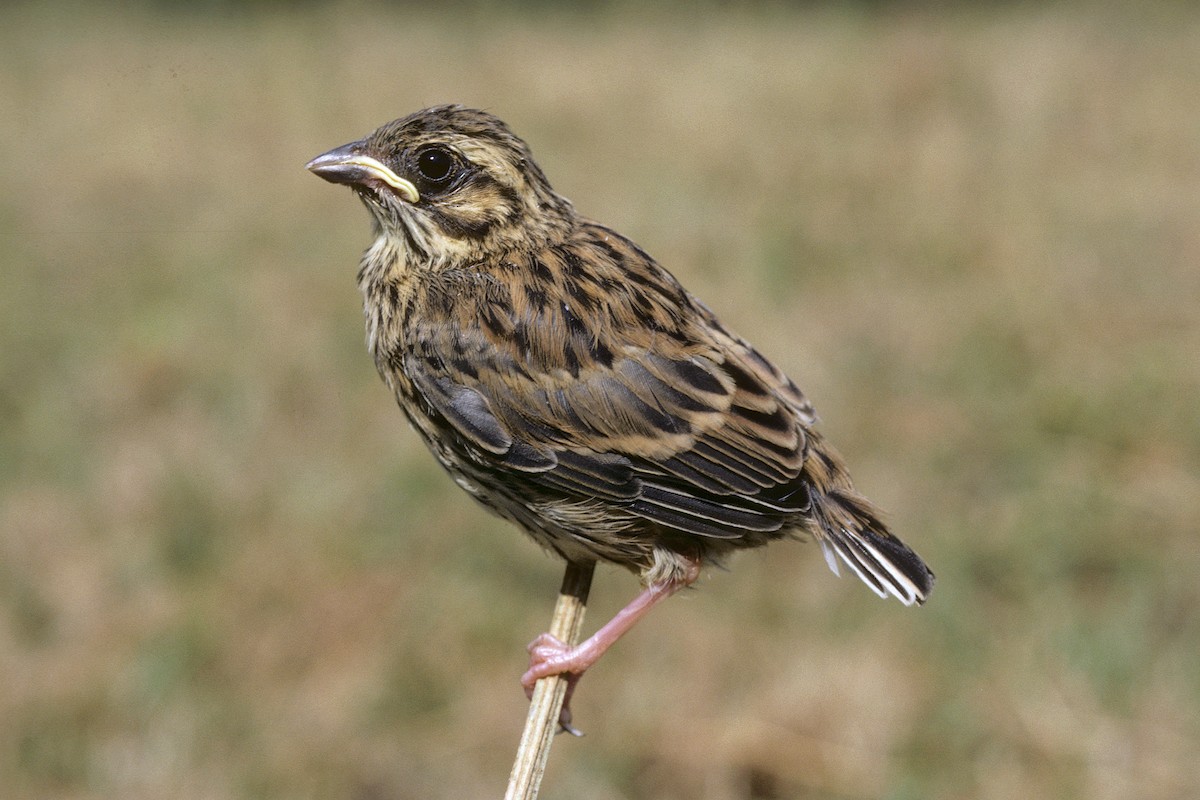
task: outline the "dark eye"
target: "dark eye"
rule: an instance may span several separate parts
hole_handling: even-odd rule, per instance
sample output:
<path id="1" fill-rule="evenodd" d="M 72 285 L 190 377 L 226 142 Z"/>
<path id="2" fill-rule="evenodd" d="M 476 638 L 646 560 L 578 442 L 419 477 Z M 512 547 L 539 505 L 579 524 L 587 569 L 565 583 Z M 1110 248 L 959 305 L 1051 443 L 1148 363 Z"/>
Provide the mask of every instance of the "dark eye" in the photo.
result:
<path id="1" fill-rule="evenodd" d="M 431 147 L 422 151 L 417 155 L 416 168 L 421 177 L 436 188 L 443 186 L 455 176 L 457 163 L 453 153 L 438 147 Z"/>

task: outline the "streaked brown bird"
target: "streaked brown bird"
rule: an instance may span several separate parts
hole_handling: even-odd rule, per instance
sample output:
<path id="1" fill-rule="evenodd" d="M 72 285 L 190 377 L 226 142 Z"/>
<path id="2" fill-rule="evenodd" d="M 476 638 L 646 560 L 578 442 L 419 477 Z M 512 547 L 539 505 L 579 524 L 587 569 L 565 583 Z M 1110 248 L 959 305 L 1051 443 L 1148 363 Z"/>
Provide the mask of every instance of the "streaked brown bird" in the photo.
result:
<path id="1" fill-rule="evenodd" d="M 358 280 L 364 299 L 368 346 L 382 377 L 412 424 L 442 465 L 475 500 L 527 531 L 540 545 L 571 561 L 616 563 L 640 574 L 645 588 L 623 611 L 575 649 L 545 634 L 530 645 L 531 666 L 521 679 L 527 690 L 541 677 L 568 672 L 572 683 L 655 604 L 696 579 L 703 564 L 787 536 L 806 532 L 818 541 L 833 572 L 843 562 L 878 595 L 920 604 L 929 596 L 935 578 L 920 557 L 887 530 L 878 510 L 855 490 L 841 458 L 814 427 L 817 418 L 807 398 L 783 372 L 719 319 L 641 248 L 612 229 L 578 215 L 570 202 L 554 191 L 525 143 L 491 113 L 440 105 L 388 123 L 366 137 L 313 158 L 307 168 L 328 181 L 351 186 L 373 215 L 374 240 L 362 257 Z"/>

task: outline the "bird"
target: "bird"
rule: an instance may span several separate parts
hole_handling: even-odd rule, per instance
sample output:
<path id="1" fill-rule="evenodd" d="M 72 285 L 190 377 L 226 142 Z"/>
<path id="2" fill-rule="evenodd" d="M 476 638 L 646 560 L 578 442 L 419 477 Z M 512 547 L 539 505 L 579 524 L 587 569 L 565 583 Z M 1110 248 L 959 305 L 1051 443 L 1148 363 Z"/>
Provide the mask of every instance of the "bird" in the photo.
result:
<path id="1" fill-rule="evenodd" d="M 458 485 L 481 504 L 569 563 L 612 563 L 638 574 L 643 589 L 620 613 L 575 648 L 545 633 L 529 644 L 530 666 L 521 679 L 528 694 L 538 679 L 564 674 L 572 692 L 579 677 L 650 609 L 697 579 L 705 565 L 722 565 L 731 553 L 787 538 L 815 538 L 835 575 L 843 564 L 875 593 L 911 605 L 926 601 L 935 577 L 921 557 L 888 530 L 880 510 L 855 489 L 842 458 L 820 433 L 812 403 L 780 368 L 727 326 L 644 249 L 611 228 L 583 216 L 553 188 L 526 143 L 492 113 L 455 104 L 420 110 L 311 160 L 306 168 L 326 181 L 351 187 L 371 214 L 373 239 L 361 258 L 356 280 L 363 296 L 367 346 L 382 379 L 425 444 Z M 559 723 L 572 733 L 568 696 Z"/>

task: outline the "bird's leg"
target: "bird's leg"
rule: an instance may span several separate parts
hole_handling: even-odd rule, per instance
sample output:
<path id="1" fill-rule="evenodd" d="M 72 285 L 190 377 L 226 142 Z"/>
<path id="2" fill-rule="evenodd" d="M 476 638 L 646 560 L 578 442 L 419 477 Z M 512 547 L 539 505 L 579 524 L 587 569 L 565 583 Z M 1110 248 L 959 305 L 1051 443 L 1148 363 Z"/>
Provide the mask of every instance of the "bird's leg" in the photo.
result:
<path id="1" fill-rule="evenodd" d="M 527 648 L 530 654 L 530 666 L 521 679 L 527 694 L 531 694 L 534 684 L 541 678 L 561 674 L 567 674 L 568 688 L 560 716 L 560 726 L 568 732 L 579 735 L 570 725 L 571 717 L 569 702 L 579 678 L 623 635 L 627 632 L 658 603 L 695 581 L 700 573 L 699 561 L 690 563 L 688 568 L 682 575 L 651 584 L 644 589 L 626 606 L 587 640 L 572 648 L 549 633 L 540 634 Z"/>

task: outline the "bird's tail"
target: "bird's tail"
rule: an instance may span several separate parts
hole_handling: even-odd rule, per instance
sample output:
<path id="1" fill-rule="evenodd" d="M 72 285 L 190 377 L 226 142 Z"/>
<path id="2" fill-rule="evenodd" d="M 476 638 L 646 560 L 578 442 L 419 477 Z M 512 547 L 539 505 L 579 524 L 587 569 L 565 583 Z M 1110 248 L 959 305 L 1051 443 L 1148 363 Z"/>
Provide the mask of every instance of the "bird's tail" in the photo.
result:
<path id="1" fill-rule="evenodd" d="M 839 574 L 839 560 L 849 566 L 857 576 L 880 597 L 894 596 L 906 605 L 922 604 L 931 592 L 936 577 L 915 552 L 890 532 L 872 503 L 856 492 L 838 455 L 814 435 L 804 466 L 809 479 L 812 505 L 813 532 L 821 546 L 828 566 L 835 574 Z"/>

